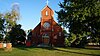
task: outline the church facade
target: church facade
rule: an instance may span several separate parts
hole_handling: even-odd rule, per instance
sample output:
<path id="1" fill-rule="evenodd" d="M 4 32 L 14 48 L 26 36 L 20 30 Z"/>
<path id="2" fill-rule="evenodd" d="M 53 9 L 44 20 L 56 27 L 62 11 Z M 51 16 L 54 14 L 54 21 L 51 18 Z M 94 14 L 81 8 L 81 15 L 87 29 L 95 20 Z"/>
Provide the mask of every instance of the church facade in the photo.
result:
<path id="1" fill-rule="evenodd" d="M 63 29 L 60 27 L 62 26 L 60 26 L 55 22 L 53 17 L 54 15 L 54 13 L 52 9 L 47 5 L 46 5 L 41 12 L 41 19 L 39 24 L 32 30 L 30 40 L 31 38 L 30 43 L 31 41 L 31 45 L 41 45 L 39 44 L 49 45 L 60 46 L 64 46 L 64 41 L 65 37 L 64 39 Z"/>

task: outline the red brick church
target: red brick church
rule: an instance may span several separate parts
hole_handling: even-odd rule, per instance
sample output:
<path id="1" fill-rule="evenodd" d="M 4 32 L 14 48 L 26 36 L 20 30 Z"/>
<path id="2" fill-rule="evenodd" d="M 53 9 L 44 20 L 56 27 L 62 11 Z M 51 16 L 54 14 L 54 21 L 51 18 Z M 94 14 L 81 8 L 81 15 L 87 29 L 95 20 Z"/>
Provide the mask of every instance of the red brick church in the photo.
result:
<path id="1" fill-rule="evenodd" d="M 32 46 L 36 45 L 37 46 L 41 44 L 47 45 L 60 46 L 64 46 L 64 35 L 62 31 L 64 30 L 60 27 L 62 26 L 60 26 L 55 22 L 53 17 L 54 15 L 54 13 L 52 9 L 47 5 L 46 5 L 41 12 L 41 19 L 39 24 L 32 30 L 30 39 L 31 43 L 31 45 L 34 45 Z"/>

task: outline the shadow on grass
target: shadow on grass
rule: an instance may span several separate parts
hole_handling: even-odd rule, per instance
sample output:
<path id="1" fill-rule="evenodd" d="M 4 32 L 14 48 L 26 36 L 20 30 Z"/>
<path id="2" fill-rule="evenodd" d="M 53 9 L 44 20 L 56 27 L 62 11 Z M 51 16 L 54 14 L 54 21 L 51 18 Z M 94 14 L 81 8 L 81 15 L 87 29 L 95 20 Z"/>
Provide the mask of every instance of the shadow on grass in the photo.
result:
<path id="1" fill-rule="evenodd" d="M 66 50 L 57 49 L 56 47 L 34 47 L 36 46 L 32 47 L 34 46 L 30 47 L 22 46 L 16 46 L 18 47 L 14 47 L 16 48 L 27 51 L 30 51 L 28 49 L 40 48 L 41 49 L 51 50 L 54 51 L 55 50 L 65 52 L 72 53 L 85 55 L 96 56 L 100 56 L 99 54 L 91 54 L 85 53 L 77 52 Z M 76 50 L 85 49 L 83 48 L 73 48 Z M 91 49 L 93 48 L 89 49 L 91 48 L 84 48 L 86 49 L 93 50 L 97 50 L 95 49 Z M 72 48 L 67 48 L 70 49 Z M 65 49 L 67 49 L 66 47 Z"/>
<path id="2" fill-rule="evenodd" d="M 27 46 L 23 46 L 20 45 L 13 47 L 21 50 L 30 51 L 25 47 Z"/>
<path id="3" fill-rule="evenodd" d="M 99 49 L 97 48 L 85 48 L 83 49 L 94 50 L 100 50 L 100 47 Z"/>
<path id="4" fill-rule="evenodd" d="M 33 46 L 27 47 L 24 45 L 17 45 L 19 46 L 15 46 L 13 47 L 21 50 L 29 51 L 29 49 L 41 48 L 43 47 L 39 47 Z"/>
<path id="5" fill-rule="evenodd" d="M 73 53 L 80 54 L 87 55 L 96 56 L 100 56 L 100 55 L 95 54 L 91 54 L 83 53 L 77 52 L 69 51 L 57 49 L 54 50 L 56 50 L 66 52 Z"/>
<path id="6" fill-rule="evenodd" d="M 72 49 L 73 48 L 75 50 L 85 49 L 88 50 L 100 50 L 100 48 L 86 48 L 88 47 L 84 48 L 80 48 L 70 47 L 65 48 L 67 47 L 63 48 L 66 49 Z"/>
<path id="7" fill-rule="evenodd" d="M 46 47 L 42 47 L 42 49 L 53 50 L 55 50 L 65 52 L 72 53 L 85 55 L 96 56 L 100 56 L 100 55 L 96 54 L 91 54 L 78 52 L 71 51 L 58 49 L 57 48 L 49 47 L 44 48 Z M 81 48 L 74 48 L 79 50 Z M 68 47 L 68 49 L 69 49 L 69 48 Z M 71 48 L 70 47 L 70 49 L 71 49 Z M 82 47 L 82 49 L 83 49 L 83 48 Z M 85 49 L 86 49 L 86 48 L 85 47 Z"/>

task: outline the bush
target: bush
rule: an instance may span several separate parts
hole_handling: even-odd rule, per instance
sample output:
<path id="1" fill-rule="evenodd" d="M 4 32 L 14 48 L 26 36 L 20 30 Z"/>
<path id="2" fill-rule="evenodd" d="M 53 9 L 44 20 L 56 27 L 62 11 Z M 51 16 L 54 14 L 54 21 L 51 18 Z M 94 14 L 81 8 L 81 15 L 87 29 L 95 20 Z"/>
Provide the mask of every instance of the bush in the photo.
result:
<path id="1" fill-rule="evenodd" d="M 66 47 L 71 46 L 71 45 L 70 41 L 66 38 L 65 39 L 65 45 Z"/>

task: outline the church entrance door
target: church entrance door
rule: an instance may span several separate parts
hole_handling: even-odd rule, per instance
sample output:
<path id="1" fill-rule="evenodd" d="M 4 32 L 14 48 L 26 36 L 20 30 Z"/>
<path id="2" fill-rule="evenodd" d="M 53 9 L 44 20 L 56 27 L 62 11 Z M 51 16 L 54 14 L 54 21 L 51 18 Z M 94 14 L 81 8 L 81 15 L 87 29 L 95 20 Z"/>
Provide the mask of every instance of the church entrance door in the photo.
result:
<path id="1" fill-rule="evenodd" d="M 49 35 L 48 34 L 44 34 L 42 37 L 42 43 L 45 44 L 49 44 Z"/>

